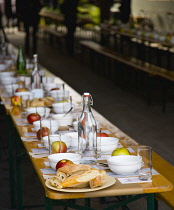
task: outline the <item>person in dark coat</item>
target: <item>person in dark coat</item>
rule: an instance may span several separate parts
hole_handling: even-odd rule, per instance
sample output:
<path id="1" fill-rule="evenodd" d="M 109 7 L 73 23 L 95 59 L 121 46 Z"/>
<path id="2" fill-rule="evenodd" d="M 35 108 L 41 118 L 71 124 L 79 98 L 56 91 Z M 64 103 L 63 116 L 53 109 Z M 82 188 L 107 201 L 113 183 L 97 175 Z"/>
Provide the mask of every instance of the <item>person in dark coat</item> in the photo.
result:
<path id="1" fill-rule="evenodd" d="M 74 34 L 76 29 L 77 13 L 77 8 L 79 0 L 64 0 L 63 4 L 61 6 L 61 11 L 64 15 L 64 22 L 67 29 L 66 41 L 66 45 L 67 49 L 69 55 L 73 55 L 74 51 Z"/>
<path id="2" fill-rule="evenodd" d="M 121 5 L 119 9 L 120 9 L 120 19 L 122 22 L 123 23 L 127 23 L 129 20 L 131 12 L 131 0 L 121 0 Z"/>
<path id="3" fill-rule="evenodd" d="M 11 0 L 5 0 L 5 5 L 4 3 L 5 7 L 5 15 L 7 19 L 7 27 L 11 26 L 10 25 L 10 22 L 13 22 L 14 14 L 13 16 L 12 5 Z"/>
<path id="4" fill-rule="evenodd" d="M 37 53 L 37 34 L 39 22 L 40 19 L 39 12 L 41 8 L 41 4 L 39 0 L 16 0 L 16 12 L 21 21 L 24 23 L 24 27 L 26 35 L 25 38 L 25 53 L 28 54 L 30 53 L 30 27 L 32 30 L 32 52 L 33 54 Z"/>

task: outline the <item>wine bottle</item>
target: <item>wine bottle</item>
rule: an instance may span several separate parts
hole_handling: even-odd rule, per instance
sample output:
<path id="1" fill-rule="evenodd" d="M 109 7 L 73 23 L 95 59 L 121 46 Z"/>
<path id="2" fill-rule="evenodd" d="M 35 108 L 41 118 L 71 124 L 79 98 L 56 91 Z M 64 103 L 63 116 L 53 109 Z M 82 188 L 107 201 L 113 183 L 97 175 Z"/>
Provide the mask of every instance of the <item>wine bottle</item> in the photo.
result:
<path id="1" fill-rule="evenodd" d="M 16 66 L 17 74 L 20 75 L 26 75 L 27 74 L 26 67 L 26 61 L 23 51 L 21 44 L 18 48 L 18 54 Z"/>

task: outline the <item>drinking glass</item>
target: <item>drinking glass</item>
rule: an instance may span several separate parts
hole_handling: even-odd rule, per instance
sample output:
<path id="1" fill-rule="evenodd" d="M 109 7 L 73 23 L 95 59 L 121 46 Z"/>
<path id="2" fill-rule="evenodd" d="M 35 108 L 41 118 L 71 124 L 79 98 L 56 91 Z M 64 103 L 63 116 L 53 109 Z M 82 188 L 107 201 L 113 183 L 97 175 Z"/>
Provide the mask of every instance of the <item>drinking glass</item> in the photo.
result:
<path id="1" fill-rule="evenodd" d="M 139 175 L 139 179 L 143 181 L 147 180 L 151 180 L 152 174 L 152 147 L 148 146 L 139 146 L 137 150 L 138 157 L 139 156 L 143 157 L 142 158 L 139 163 L 139 167 L 138 171 Z"/>

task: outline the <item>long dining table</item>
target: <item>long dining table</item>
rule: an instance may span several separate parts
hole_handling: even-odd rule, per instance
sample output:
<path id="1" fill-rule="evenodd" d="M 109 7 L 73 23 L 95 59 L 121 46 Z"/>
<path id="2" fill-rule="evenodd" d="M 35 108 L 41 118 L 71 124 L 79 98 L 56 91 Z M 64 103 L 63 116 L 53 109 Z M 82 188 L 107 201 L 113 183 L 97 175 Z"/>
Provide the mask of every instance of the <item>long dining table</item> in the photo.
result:
<path id="1" fill-rule="evenodd" d="M 129 177 L 115 176 L 107 169 L 107 173 L 114 177 L 117 181 L 112 186 L 96 191 L 85 192 L 85 190 L 82 192 L 63 192 L 51 189 L 45 185 L 45 181 L 51 176 L 56 174 L 47 163 L 48 161 L 48 154 L 33 155 L 33 149 L 40 149 L 41 142 L 38 139 L 32 140 L 36 135 L 36 133 L 33 129 L 33 125 L 23 125 L 27 118 L 19 114 L 17 116 L 12 113 L 12 105 L 9 103 L 10 99 L 4 91 L 3 86 L 1 86 L 1 99 L 2 103 L 5 107 L 9 122 L 9 129 L 13 128 L 17 131 L 15 139 L 16 143 L 16 155 L 18 160 L 16 168 L 16 178 L 11 174 L 11 201 L 14 202 L 14 197 L 16 193 L 15 189 L 17 189 L 18 209 L 24 209 L 23 198 L 23 194 L 20 163 L 24 155 L 20 152 L 18 143 L 23 145 L 25 152 L 29 157 L 31 162 L 44 189 L 45 203 L 45 209 L 51 209 L 53 205 L 60 205 L 78 209 L 96 209 L 90 206 L 90 198 L 101 197 L 123 196 L 124 199 L 103 209 L 112 209 L 123 206 L 127 204 L 143 197 L 147 197 L 147 209 L 155 209 L 155 194 L 157 193 L 171 191 L 173 186 L 163 175 L 158 172 L 158 165 L 156 157 L 158 155 L 153 151 L 153 165 L 154 171 L 151 182 L 139 182 L 137 175 Z M 129 148 L 131 152 L 135 153 L 136 148 L 139 144 L 137 142 L 122 131 L 115 125 L 114 125 L 94 109 L 92 109 L 95 118 L 100 124 L 102 130 L 108 133 L 108 135 L 119 138 L 119 142 L 120 146 Z M 70 91 L 73 101 L 80 108 L 81 99 L 81 95 L 78 93 L 71 87 L 67 84 L 61 78 L 57 77 L 46 69 L 43 68 L 46 77 L 54 77 L 54 82 L 56 83 L 65 84 L 65 89 Z M 14 151 L 12 144 L 14 144 L 14 137 L 11 131 L 9 130 L 8 137 L 10 162 L 9 162 L 11 170 L 13 170 L 15 164 L 13 162 Z M 84 198 L 85 202 L 83 206 L 75 203 L 80 198 Z M 17 179 L 17 186 L 14 185 L 13 180 Z M 65 130 L 68 132 L 68 128 L 62 128 Z M 72 202 L 67 202 L 68 199 Z"/>

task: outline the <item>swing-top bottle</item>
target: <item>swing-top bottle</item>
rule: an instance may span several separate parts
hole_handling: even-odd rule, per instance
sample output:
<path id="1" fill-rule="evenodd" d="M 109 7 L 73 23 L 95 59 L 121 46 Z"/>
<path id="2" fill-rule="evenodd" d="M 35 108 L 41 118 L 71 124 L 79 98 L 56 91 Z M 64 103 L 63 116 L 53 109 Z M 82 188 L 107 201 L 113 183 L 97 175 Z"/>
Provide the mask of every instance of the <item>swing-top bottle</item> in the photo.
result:
<path id="1" fill-rule="evenodd" d="M 82 97 L 83 107 L 83 109 L 80 117 L 78 121 L 78 151 L 80 155 L 81 153 L 82 158 L 81 163 L 85 163 L 90 164 L 88 163 L 96 162 L 96 147 L 97 129 L 96 122 L 92 113 L 91 109 L 91 105 L 93 105 L 93 101 L 91 95 L 88 93 L 84 93 Z"/>
<path id="2" fill-rule="evenodd" d="M 33 57 L 34 66 L 32 71 L 31 74 L 31 88 L 34 89 L 42 89 L 42 75 L 40 71 L 39 72 L 38 59 L 38 55 L 36 54 L 34 54 Z"/>

